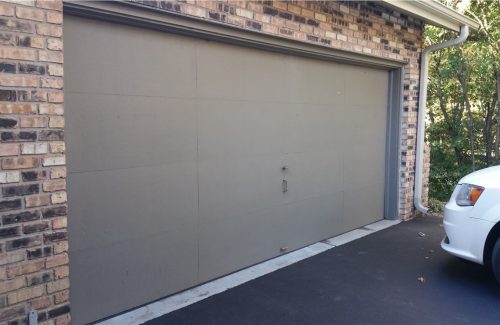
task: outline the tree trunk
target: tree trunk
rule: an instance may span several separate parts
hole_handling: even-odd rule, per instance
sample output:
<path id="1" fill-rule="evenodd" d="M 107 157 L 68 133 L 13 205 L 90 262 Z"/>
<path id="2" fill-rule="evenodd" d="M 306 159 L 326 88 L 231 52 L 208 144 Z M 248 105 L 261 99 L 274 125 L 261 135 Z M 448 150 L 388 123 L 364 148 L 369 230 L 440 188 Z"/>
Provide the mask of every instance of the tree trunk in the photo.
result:
<path id="1" fill-rule="evenodd" d="M 429 111 L 429 117 L 431 124 L 434 124 L 435 122 L 435 115 L 433 110 L 432 107 L 429 107 L 428 113 Z"/>
<path id="2" fill-rule="evenodd" d="M 468 119 L 468 130 L 470 142 L 471 158 L 472 167 L 472 171 L 475 171 L 475 152 L 474 139 L 473 122 L 473 118 L 470 101 L 469 101 L 467 84 L 463 76 L 459 75 L 458 78 L 462 88 L 463 96 L 467 113 Z"/>
<path id="3" fill-rule="evenodd" d="M 455 139 L 456 139 L 458 135 L 458 131 L 455 126 L 462 120 L 464 109 L 465 109 L 463 103 L 456 103 L 452 105 L 452 135 L 453 143 L 455 143 Z M 459 166 L 463 166 L 464 160 L 464 155 L 462 151 L 458 146 L 454 145 L 454 149 L 458 167 Z"/>
<path id="4" fill-rule="evenodd" d="M 475 146 L 474 141 L 475 141 L 474 137 L 473 124 L 473 119 L 470 102 L 469 101 L 467 97 L 466 101 L 466 105 L 468 117 L 468 128 L 470 141 L 471 155 L 472 171 L 476 171 L 475 162 Z"/>
<path id="5" fill-rule="evenodd" d="M 436 69 L 438 76 L 438 85 L 436 94 L 438 101 L 438 106 L 443 116 L 443 118 L 447 125 L 448 134 L 451 138 L 454 144 L 457 137 L 458 132 L 456 129 L 457 119 L 459 122 L 462 118 L 463 110 L 459 110 L 459 105 L 452 105 L 452 116 L 448 113 L 446 105 L 447 105 L 447 100 L 444 95 L 442 89 L 443 89 L 441 81 L 442 77 L 439 73 L 440 64 L 441 62 L 439 55 L 436 60 Z M 463 156 L 462 152 L 458 146 L 454 145 L 454 150 L 456 161 L 458 166 L 462 166 L 463 162 Z M 431 122 L 434 123 L 434 114 L 430 114 Z"/>
<path id="6" fill-rule="evenodd" d="M 463 160 L 461 151 L 460 150 L 457 146 L 454 146 L 455 158 L 456 158 L 457 164 L 458 166 L 462 166 L 462 160 Z"/>
<path id="7" fill-rule="evenodd" d="M 495 107 L 495 101 L 492 103 L 485 103 L 486 108 L 486 112 L 485 123 L 483 130 L 484 145 L 485 151 L 485 162 L 486 166 L 490 166 L 492 163 L 492 131 L 493 118 Z"/>

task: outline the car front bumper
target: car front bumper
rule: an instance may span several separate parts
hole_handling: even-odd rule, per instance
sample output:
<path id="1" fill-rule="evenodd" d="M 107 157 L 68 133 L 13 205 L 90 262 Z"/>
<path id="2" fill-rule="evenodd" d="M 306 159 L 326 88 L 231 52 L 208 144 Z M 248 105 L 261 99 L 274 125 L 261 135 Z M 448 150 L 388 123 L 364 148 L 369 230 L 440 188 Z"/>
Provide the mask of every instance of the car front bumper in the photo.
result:
<path id="1" fill-rule="evenodd" d="M 444 227 L 446 236 L 441 243 L 441 247 L 446 251 L 453 255 L 476 263 L 483 264 L 483 252 L 486 239 L 491 228 L 491 223 L 481 219 L 470 217 L 473 207 L 463 207 L 459 206 L 452 200 L 445 206 L 444 217 Z"/>

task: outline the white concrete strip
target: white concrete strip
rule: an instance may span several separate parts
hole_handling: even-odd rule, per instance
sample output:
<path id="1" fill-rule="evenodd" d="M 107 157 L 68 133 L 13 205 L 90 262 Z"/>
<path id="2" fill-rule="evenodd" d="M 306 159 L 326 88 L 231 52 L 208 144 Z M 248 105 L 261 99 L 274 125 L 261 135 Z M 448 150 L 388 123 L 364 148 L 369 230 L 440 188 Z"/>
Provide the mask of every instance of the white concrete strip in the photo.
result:
<path id="1" fill-rule="evenodd" d="M 336 237 L 331 238 L 278 257 L 269 260 L 242 270 L 223 277 L 199 286 L 179 293 L 100 322 L 99 325 L 137 325 L 161 316 L 187 306 L 224 291 L 280 269 L 338 246 L 365 236 L 372 233 L 389 227 L 399 223 L 400 221 L 383 220 L 358 229 L 354 230 Z"/>
<path id="2" fill-rule="evenodd" d="M 402 221 L 400 220 L 382 220 L 366 226 L 362 228 L 364 228 L 376 231 L 382 230 L 390 227 L 400 223 Z"/>
<path id="3" fill-rule="evenodd" d="M 323 241 L 325 243 L 334 246 L 339 246 L 360 238 L 361 238 L 374 232 L 376 231 L 365 229 L 356 229 L 349 232 L 343 234 Z"/>

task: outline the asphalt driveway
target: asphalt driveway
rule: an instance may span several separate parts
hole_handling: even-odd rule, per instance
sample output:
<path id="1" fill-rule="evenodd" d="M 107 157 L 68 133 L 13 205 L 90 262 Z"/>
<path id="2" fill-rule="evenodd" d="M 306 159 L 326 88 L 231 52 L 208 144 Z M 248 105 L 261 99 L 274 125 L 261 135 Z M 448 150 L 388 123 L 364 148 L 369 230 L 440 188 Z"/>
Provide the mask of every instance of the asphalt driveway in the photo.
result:
<path id="1" fill-rule="evenodd" d="M 145 323 L 149 325 L 168 324 L 356 324 L 500 324 L 500 288 L 490 273 L 481 266 L 458 259 L 443 252 L 439 245 L 444 233 L 439 217 L 421 217 L 378 232 L 368 236 L 330 250 L 189 306 Z"/>

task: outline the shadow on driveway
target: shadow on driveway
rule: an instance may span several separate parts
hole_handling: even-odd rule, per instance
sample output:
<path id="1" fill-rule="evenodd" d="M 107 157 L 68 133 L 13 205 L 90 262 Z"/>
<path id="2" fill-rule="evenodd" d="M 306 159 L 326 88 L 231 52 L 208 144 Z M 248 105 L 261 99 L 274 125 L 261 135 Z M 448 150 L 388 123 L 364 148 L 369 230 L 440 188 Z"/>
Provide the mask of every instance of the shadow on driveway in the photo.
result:
<path id="1" fill-rule="evenodd" d="M 500 324 L 500 288 L 490 273 L 483 267 L 451 256 L 440 249 L 440 242 L 444 234 L 440 217 L 421 217 L 384 230 L 320 254 L 151 321 L 145 324 L 151 325 L 166 324 L 363 324 Z M 418 281 L 419 276 L 425 278 L 424 284 Z M 424 237 L 419 236 L 419 232 L 425 233 Z"/>

